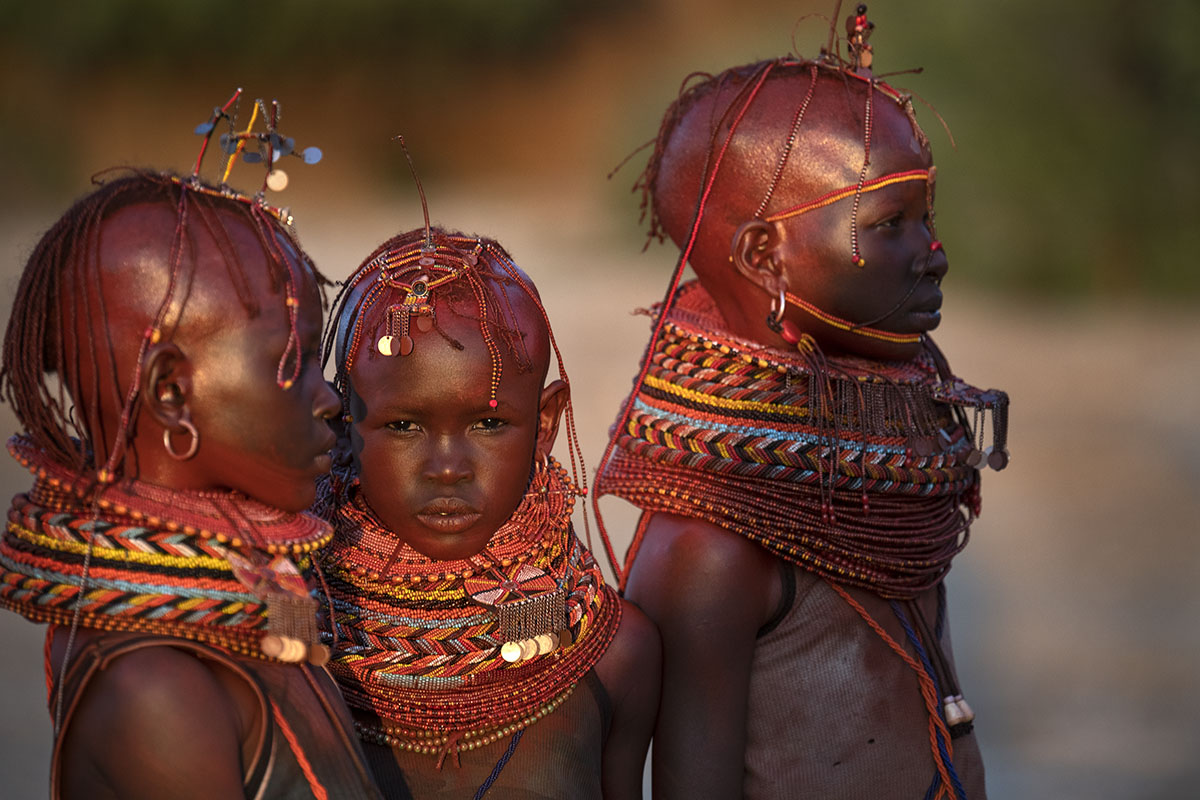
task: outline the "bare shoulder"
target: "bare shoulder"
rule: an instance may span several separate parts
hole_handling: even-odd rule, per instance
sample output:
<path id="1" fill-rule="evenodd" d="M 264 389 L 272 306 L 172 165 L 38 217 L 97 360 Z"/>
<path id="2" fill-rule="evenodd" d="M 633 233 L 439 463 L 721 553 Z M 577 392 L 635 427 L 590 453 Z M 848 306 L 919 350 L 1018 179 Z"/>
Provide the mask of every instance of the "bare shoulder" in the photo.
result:
<path id="1" fill-rule="evenodd" d="M 622 619 L 613 640 L 596 667 L 596 672 L 615 704 L 620 705 L 623 699 L 635 693 L 641 695 L 657 684 L 661 665 L 661 642 L 657 627 L 644 612 L 627 600 L 622 599 Z"/>
<path id="2" fill-rule="evenodd" d="M 771 616 L 782 592 L 776 559 L 758 545 L 713 523 L 670 514 L 654 514 L 648 522 L 644 538 L 628 579 L 627 596 L 649 614 L 659 626 L 665 642 L 671 638 L 670 630 L 698 616 L 711 622 L 726 619 L 740 627 L 750 625 L 754 631 Z"/>
<path id="3" fill-rule="evenodd" d="M 84 690 L 63 741 L 61 774 L 64 797 L 236 797 L 242 793 L 241 746 L 244 725 L 235 699 L 215 672 L 193 655 L 165 646 L 138 650 L 119 656 L 96 673 Z"/>

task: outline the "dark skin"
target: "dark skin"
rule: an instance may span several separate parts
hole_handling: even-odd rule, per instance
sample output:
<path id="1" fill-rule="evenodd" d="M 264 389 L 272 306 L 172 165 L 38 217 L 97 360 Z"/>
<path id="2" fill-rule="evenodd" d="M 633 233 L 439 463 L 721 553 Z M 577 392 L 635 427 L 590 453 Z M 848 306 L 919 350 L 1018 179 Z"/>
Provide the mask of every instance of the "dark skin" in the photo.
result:
<path id="1" fill-rule="evenodd" d="M 851 264 L 851 199 L 771 224 L 753 216 L 765 192 L 796 107 L 810 85 L 807 72 L 768 81 L 740 127 L 715 185 L 691 263 L 734 334 L 773 348 L 793 348 L 764 324 L 773 299 L 784 289 L 843 319 L 898 333 L 925 333 L 938 325 L 942 278 L 948 266 L 943 250 L 933 251 L 924 181 L 901 183 L 862 196 L 857 229 L 866 267 Z M 758 630 L 778 612 L 785 591 L 778 560 L 757 545 L 710 522 L 661 513 L 650 515 L 643 543 L 629 576 L 626 594 L 658 624 L 663 640 L 663 692 L 652 752 L 655 798 L 734 798 L 742 796 L 751 674 Z M 862 159 L 862 86 L 823 76 L 814 95 L 783 177 L 763 217 L 857 182 Z M 655 199 L 663 225 L 678 245 L 686 242 L 710 134 L 713 101 L 726 105 L 735 90 L 727 89 L 699 102 L 677 126 L 663 159 Z M 907 117 L 895 103 L 876 93 L 872 162 L 866 178 L 932 166 L 930 153 L 921 146 Z M 785 317 L 814 338 L 824 351 L 884 359 L 909 359 L 921 345 L 882 343 L 834 328 L 790 304 Z M 808 759 L 843 722 L 834 711 L 820 711 L 821 702 L 833 707 L 834 696 L 813 698 L 813 728 L 795 739 L 796 759 Z M 875 673 L 877 653 L 865 655 L 847 640 L 845 657 L 859 673 Z M 864 727 L 888 728 L 891 710 L 883 699 L 863 711 Z M 865 593 L 861 599 L 877 618 L 890 613 L 883 601 Z M 848 744 L 841 775 L 864 774 Z M 803 573 L 796 588 L 799 598 L 812 589 L 816 579 Z M 884 693 L 913 691 L 913 685 L 880 687 Z M 813 627 L 839 625 L 826 619 L 811 619 Z"/>
<path id="2" fill-rule="evenodd" d="M 506 349 L 495 409 L 489 405 L 492 364 L 477 323 L 438 308 L 438 322 L 466 348 L 457 351 L 435 332 L 414 332 L 415 347 L 409 356 L 382 357 L 361 347 L 351 370 L 351 442 L 365 500 L 391 532 L 421 553 L 438 560 L 464 559 L 479 553 L 523 499 L 532 461 L 550 455 L 570 388 L 559 379 L 543 387 L 551 350 L 542 316 L 533 303 L 519 292 L 510 292 L 517 327 L 523 331 L 534 366 L 521 373 Z M 612 643 L 594 669 L 614 703 L 612 725 L 602 753 L 602 783 L 605 798 L 640 798 L 643 766 L 658 703 L 658 671 L 660 648 L 657 631 L 640 609 L 624 601 L 621 624 Z"/>
<path id="3" fill-rule="evenodd" d="M 340 409 L 337 397 L 323 380 L 317 353 L 321 330 L 320 301 L 315 279 L 280 232 L 280 240 L 304 282 L 300 296 L 299 335 L 306 354 L 301 375 L 289 392 L 276 385 L 276 368 L 289 334 L 282 297 L 271 289 L 265 257 L 254 232 L 239 217 L 220 212 L 249 276 L 249 288 L 261 308 L 256 318 L 245 313 L 216 244 L 203 230 L 192 229 L 196 277 L 168 318 L 174 331 L 149 352 L 137 377 L 142 406 L 126 463 L 128 475 L 169 488 L 199 490 L 239 490 L 283 510 L 300 511 L 312 504 L 314 478 L 328 469 L 333 435 L 325 421 Z M 64 798 L 243 798 L 243 771 L 263 726 L 257 699 L 241 679 L 183 651 L 159 646 L 118 657 L 88 684 L 64 737 L 61 778 Z M 118 373 L 124 380 L 134 368 L 139 338 L 165 292 L 167 255 L 175 220 L 174 207 L 136 204 L 116 212 L 103 223 L 100 244 L 101 284 L 88 289 L 107 309 L 106 319 L 90 321 L 107 327 L 117 350 Z M 163 429 L 174 431 L 173 445 L 180 454 L 189 447 L 178 421 L 186 417 L 197 427 L 201 441 L 194 457 L 180 462 L 167 456 L 163 444 Z M 115 392 L 102 369 L 99 387 L 101 423 L 106 431 L 116 431 Z M 66 653 L 69 630 L 59 627 L 52 641 L 51 665 L 57 676 Z M 79 629 L 75 646 L 99 633 Z"/>

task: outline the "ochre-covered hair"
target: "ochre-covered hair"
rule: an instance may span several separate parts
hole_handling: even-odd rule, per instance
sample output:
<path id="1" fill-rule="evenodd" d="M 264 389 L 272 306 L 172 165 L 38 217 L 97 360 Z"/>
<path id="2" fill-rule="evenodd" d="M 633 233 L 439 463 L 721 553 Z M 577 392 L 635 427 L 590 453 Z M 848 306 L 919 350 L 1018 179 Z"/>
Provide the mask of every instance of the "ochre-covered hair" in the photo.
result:
<path id="1" fill-rule="evenodd" d="M 257 235 L 268 265 L 272 290 L 295 301 L 295 277 L 278 237 L 282 235 L 295 244 L 290 232 L 262 204 L 203 183 L 146 170 L 133 169 L 104 173 L 95 179 L 97 188 L 71 206 L 39 241 L 22 272 L 5 337 L 0 381 L 4 395 L 33 442 L 54 460 L 80 473 L 97 469 L 97 444 L 108 445 L 110 474 L 114 471 L 137 413 L 136 375 L 123 382 L 117 372 L 117 346 L 106 327 L 88 326 L 82 340 L 75 318 L 107 319 L 102 295 L 96 294 L 100 307 L 92 307 L 90 288 L 98 285 L 105 265 L 99 263 L 99 241 L 105 220 L 125 208 L 139 204 L 157 204 L 177 212 L 177 221 L 170 245 L 170 261 L 158 266 L 171 275 L 167 293 L 157 308 L 145 308 L 151 326 L 141 346 L 171 338 L 172 331 L 162 327 L 169 305 L 184 300 L 175 296 L 179 287 L 189 285 L 195 270 L 190 234 L 199 227 L 217 244 L 244 312 L 252 318 L 260 312 L 259 300 L 249 289 L 247 272 L 227 229 L 229 214 L 241 219 Z M 110 431 L 100 412 L 100 392 L 111 392 L 124 418 Z M 299 350 L 290 343 L 280 362 L 281 384 L 299 367 Z M 311 263 L 307 263 L 320 284 L 327 283 Z M 81 376 L 85 371 L 91 377 L 84 386 Z"/>

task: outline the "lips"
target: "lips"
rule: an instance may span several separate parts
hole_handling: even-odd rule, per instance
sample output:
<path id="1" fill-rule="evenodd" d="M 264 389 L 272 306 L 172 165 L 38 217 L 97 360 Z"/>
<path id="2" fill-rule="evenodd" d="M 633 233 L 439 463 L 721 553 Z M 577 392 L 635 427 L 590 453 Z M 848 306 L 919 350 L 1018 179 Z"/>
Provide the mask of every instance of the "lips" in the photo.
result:
<path id="1" fill-rule="evenodd" d="M 332 460 L 331 451 L 337 442 L 337 438 L 331 430 L 326 429 L 327 436 L 322 437 L 322 442 L 317 451 L 313 457 L 314 470 L 319 474 L 328 473 L 332 465 Z"/>
<path id="2" fill-rule="evenodd" d="M 415 514 L 416 518 L 425 526 L 439 533 L 458 533 L 471 527 L 483 515 L 461 498 L 446 497 L 433 499 Z"/>

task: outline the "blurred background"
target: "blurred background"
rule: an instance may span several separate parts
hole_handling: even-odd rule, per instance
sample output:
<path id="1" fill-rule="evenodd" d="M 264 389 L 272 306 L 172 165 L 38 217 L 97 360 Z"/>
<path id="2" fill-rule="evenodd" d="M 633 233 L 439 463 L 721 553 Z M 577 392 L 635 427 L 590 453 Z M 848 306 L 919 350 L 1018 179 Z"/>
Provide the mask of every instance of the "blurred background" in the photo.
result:
<path id="1" fill-rule="evenodd" d="M 939 341 L 961 377 L 1010 392 L 1012 465 L 985 476 L 984 513 L 950 576 L 951 622 L 964 690 L 976 710 L 992 798 L 1168 798 L 1194 796 L 1200 781 L 1200 504 L 1194 478 L 1200 471 L 1200 192 L 1197 188 L 1200 103 L 1200 6 L 1188 0 L 1142 4 L 1114 1 L 874 0 L 876 73 L 924 66 L 925 71 L 891 79 L 933 104 L 953 133 L 954 146 L 930 109 L 917 105 L 939 166 L 938 221 L 952 264 Z M 448 0 L 416 2 L 294 0 L 269 7 L 226 0 L 95 0 L 87 2 L 0 0 L 0 303 L 7 313 L 21 268 L 40 236 L 101 168 L 121 164 L 190 170 L 199 141 L 190 131 L 237 88 L 283 104 L 282 132 L 326 152 L 319 166 L 284 162 L 292 184 L 272 201 L 293 208 L 302 243 L 328 276 L 342 278 L 384 237 L 420 224 L 420 207 L 394 134 L 403 132 L 420 169 L 436 223 L 498 237 L 539 284 L 570 370 L 584 452 L 595 465 L 648 335 L 646 319 L 629 312 L 658 300 L 677 254 L 672 246 L 645 243 L 633 185 L 646 153 L 606 180 L 613 167 L 652 136 L 685 75 L 793 52 L 814 56 L 826 33 L 833 2 L 678 0 Z M 50 733 L 44 702 L 40 628 L 0 612 L 0 796 L 45 797 Z M 634 516 L 618 500 L 602 506 L 622 554 Z M 22 491 L 30 480 L 7 460 L 0 468 L 0 495 Z M 233 184 L 253 188 L 256 170 L 242 166 Z M 16 429 L 8 406 L 2 406 L 0 432 Z"/>

